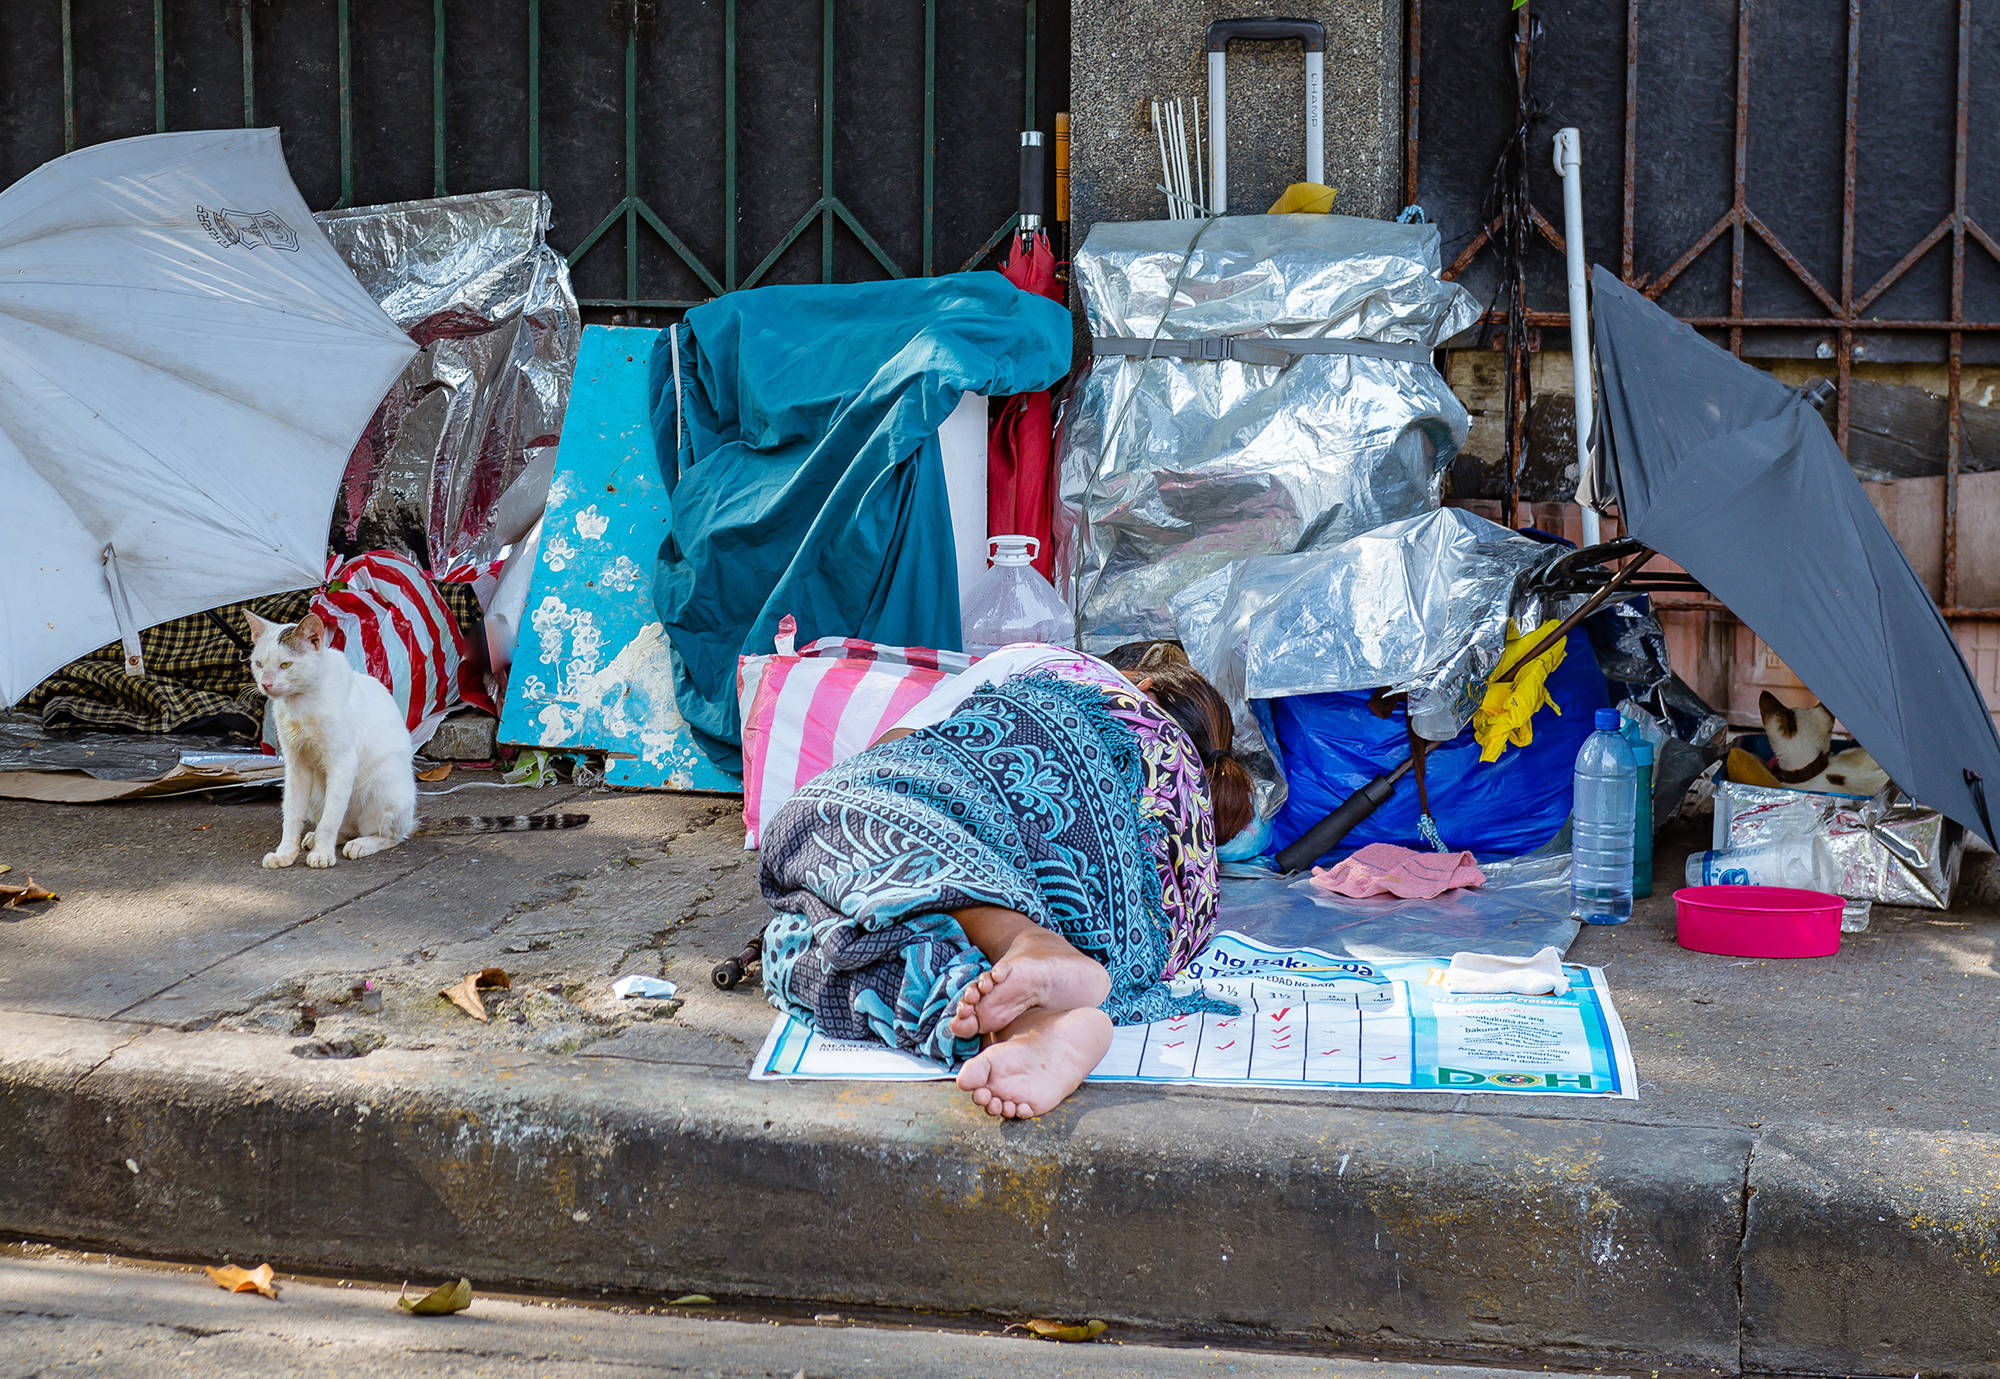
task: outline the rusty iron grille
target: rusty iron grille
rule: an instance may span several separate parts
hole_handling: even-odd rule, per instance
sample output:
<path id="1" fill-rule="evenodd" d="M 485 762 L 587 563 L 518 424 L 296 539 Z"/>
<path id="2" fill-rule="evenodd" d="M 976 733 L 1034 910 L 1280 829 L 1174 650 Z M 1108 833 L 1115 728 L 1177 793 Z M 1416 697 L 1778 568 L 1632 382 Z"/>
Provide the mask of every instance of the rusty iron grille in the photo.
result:
<path id="1" fill-rule="evenodd" d="M 1974 0 L 1956 0 L 1949 36 L 1955 76 L 1952 94 L 1949 209 L 1872 281 L 1856 273 L 1861 250 L 1903 247 L 1858 240 L 1857 153 L 1865 125 L 1862 95 L 1865 27 L 1898 25 L 1907 7 L 1876 0 L 1844 0 L 1844 48 L 1781 54 L 1791 64 L 1837 64 L 1844 79 L 1837 276 L 1814 272 L 1761 211 L 1750 187 L 1753 79 L 1758 40 L 1775 9 L 1759 0 L 1721 0 L 1698 8 L 1709 14 L 1733 12 L 1734 109 L 1730 126 L 1730 197 L 1717 216 L 1675 252 L 1650 263 L 1640 247 L 1652 208 L 1641 197 L 1641 160 L 1661 152 L 1642 147 L 1642 0 L 1625 0 L 1623 7 L 1622 173 L 1616 230 L 1617 271 L 1625 283 L 1660 302 L 1700 264 L 1727 258 L 1726 308 L 1676 313 L 1743 356 L 1746 333 L 1784 336 L 1811 332 L 1838 381 L 1832 424 L 1843 451 L 1849 446 L 1850 388 L 1858 346 L 1873 335 L 1941 341 L 1948 388 L 1941 610 L 1949 617 L 2000 620 L 2000 608 L 1959 605 L 1959 485 L 1964 449 L 1962 370 L 1969 341 L 2000 342 L 2000 312 L 1987 310 L 1968 320 L 1968 270 L 2000 266 L 2000 244 L 1967 207 L 1977 38 Z M 1426 177 L 1423 84 L 1426 11 L 1446 8 L 1440 0 L 1407 0 L 1406 200 L 1416 204 L 1435 179 Z M 1746 267 L 1753 255 L 1768 255 L 1803 293 L 1805 309 L 1773 314 L 1746 307 Z M 1466 236 L 1445 275 L 1460 280 L 1493 257 L 1503 224 L 1495 215 Z M 1527 215 L 1528 233 L 1560 269 L 1564 235 L 1533 201 Z M 1515 76 L 1531 59 L 1535 0 L 1516 12 L 1509 60 Z M 1532 331 L 1569 324 L 1560 294 L 1543 292 L 1547 306 L 1531 305 L 1522 315 Z M 1510 409 L 1509 461 L 1518 467 L 1525 438 L 1525 409 Z M 1546 162 L 1548 141 L 1564 119 L 1552 117 L 1536 125 L 1534 155 Z M 1594 37 L 1602 43 L 1616 10 L 1596 6 Z M 1586 221 L 1586 235 L 1599 247 L 1610 237 L 1601 218 Z M 1908 310 L 1913 287 L 1932 300 L 1929 313 Z M 1586 159 L 1586 177 L 1601 180 L 1609 159 Z M 1486 314 L 1489 325 L 1505 327 L 1508 313 L 1499 307 Z M 1942 132 L 1918 127 L 1904 133 L 1917 142 Z M 1950 255 L 1948 276 L 1935 274 L 1935 256 Z M 1897 288 L 1900 310 L 1884 312 L 1885 300 Z M 1455 29 L 1450 40 L 1430 35 L 1432 44 L 1465 42 Z M 1656 23 L 1661 12 L 1651 8 L 1644 23 Z M 1558 7 L 1542 5 L 1554 22 Z"/>

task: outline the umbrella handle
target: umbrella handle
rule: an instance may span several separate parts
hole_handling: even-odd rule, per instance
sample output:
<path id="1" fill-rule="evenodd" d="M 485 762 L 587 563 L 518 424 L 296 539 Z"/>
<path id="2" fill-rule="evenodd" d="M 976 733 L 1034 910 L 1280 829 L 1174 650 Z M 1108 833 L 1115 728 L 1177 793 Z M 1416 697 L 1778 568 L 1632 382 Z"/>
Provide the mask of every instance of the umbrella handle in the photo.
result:
<path id="1" fill-rule="evenodd" d="M 1046 214 L 1046 148 L 1043 133 L 1032 130 L 1021 133 L 1020 178 L 1019 195 L 1020 229 L 1024 234 L 1043 228 Z"/>

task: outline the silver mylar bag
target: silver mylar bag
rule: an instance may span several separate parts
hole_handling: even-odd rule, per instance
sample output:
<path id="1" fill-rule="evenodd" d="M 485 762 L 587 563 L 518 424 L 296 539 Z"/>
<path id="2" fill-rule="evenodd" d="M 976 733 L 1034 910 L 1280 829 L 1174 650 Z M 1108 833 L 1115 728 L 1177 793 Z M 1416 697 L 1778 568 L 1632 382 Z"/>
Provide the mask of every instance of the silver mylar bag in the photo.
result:
<path id="1" fill-rule="evenodd" d="M 1888 791 L 1871 799 L 1723 782 L 1716 787 L 1716 847 L 1741 848 L 1817 835 L 1833 862 L 1836 891 L 1845 898 L 1895 906 L 1948 909 L 1963 855 L 1963 832 L 1942 815 Z"/>
<path id="2" fill-rule="evenodd" d="M 1378 688 L 1408 693 L 1410 724 L 1431 741 L 1449 741 L 1469 722 L 1487 677 L 1499 662 L 1510 617 L 1530 631 L 1540 625 L 1541 608 L 1524 593 L 1525 577 L 1563 554 L 1566 548 L 1538 542 L 1459 509 L 1446 508 L 1382 526 L 1327 550 L 1239 560 L 1190 587 L 1172 605 L 1189 658 L 1231 701 Z"/>
<path id="3" fill-rule="evenodd" d="M 1234 559 L 1335 545 L 1357 534 L 1438 507 L 1439 480 L 1467 435 L 1468 414 L 1430 363 L 1352 354 L 1305 354 L 1283 364 L 1099 354 L 1065 408 L 1060 454 L 1059 568 L 1069 577 L 1083 647 L 1100 651 L 1129 640 L 1175 636 L 1170 598 Z M 1200 221 L 1098 223 L 1075 259 L 1075 273 L 1094 337 L 1195 340 L 1229 337 L 1345 340 L 1430 348 L 1471 325 L 1479 308 L 1467 292 L 1441 278 L 1437 228 L 1325 215 L 1227 217 L 1208 223 L 1190 253 Z"/>
<path id="4" fill-rule="evenodd" d="M 546 494 L 582 330 L 565 258 L 545 242 L 551 214 L 548 196 L 535 191 L 499 191 L 327 212 L 315 218 L 366 289 L 422 349 L 387 395 L 350 461 L 337 504 L 332 536 L 341 549 L 391 548 L 439 573 L 494 557 L 532 524 Z"/>

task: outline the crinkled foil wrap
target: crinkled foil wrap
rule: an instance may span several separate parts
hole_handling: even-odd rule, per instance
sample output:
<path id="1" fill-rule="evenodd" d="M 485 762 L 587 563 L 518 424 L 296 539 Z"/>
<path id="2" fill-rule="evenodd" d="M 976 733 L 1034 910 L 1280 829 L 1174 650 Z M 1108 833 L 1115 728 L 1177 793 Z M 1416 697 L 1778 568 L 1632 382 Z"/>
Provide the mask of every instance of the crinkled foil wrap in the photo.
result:
<path id="1" fill-rule="evenodd" d="M 1440 478 L 1466 437 L 1468 414 L 1431 365 L 1335 354 L 1301 356 L 1284 366 L 1104 355 L 1094 359 L 1065 409 L 1060 451 L 1059 569 L 1068 577 L 1084 648 L 1100 652 L 1125 641 L 1174 635 L 1169 599 L 1234 559 L 1330 546 L 1384 524 L 1438 507 Z M 1209 223 L 1190 254 L 1196 221 L 1098 223 L 1075 259 L 1075 274 L 1094 335 L 1150 338 L 1167 312 L 1163 338 L 1188 339 L 1227 335 L 1343 339 L 1433 346 L 1472 324 L 1479 308 L 1466 291 L 1441 279 L 1437 228 L 1336 216 L 1231 216 Z"/>
<path id="2" fill-rule="evenodd" d="M 1417 733 L 1432 741 L 1450 741 L 1469 723 L 1488 676 L 1500 660 L 1510 617 L 1528 631 L 1540 626 L 1546 610 L 1525 592 L 1530 575 L 1566 552 L 1459 509 L 1444 508 L 1391 523 L 1327 549 L 1235 561 L 1183 590 L 1170 605 L 1189 659 L 1237 706 L 1250 699 L 1381 688 L 1407 693 L 1410 720 Z"/>
<path id="3" fill-rule="evenodd" d="M 540 192 L 502 191 L 327 212 L 316 217 L 333 244 L 388 315 L 423 347 L 381 405 L 348 465 L 330 539 L 343 552 L 385 548 L 407 555 L 437 574 L 491 559 L 521 532 L 495 530 L 495 513 L 510 485 L 524 486 L 517 499 L 534 499 L 546 492 L 575 362 L 582 323 L 565 259 L 544 240 L 552 217 L 549 199 Z M 539 509 L 537 501 L 514 502 L 509 508 Z"/>
<path id="4" fill-rule="evenodd" d="M 1888 793 L 1863 801 L 1850 797 L 1723 782 L 1716 787 L 1716 846 L 1739 848 L 1818 835 L 1834 865 L 1837 892 L 1845 898 L 1892 905 L 1947 910 L 1963 857 L 1963 831 L 1939 813 Z"/>

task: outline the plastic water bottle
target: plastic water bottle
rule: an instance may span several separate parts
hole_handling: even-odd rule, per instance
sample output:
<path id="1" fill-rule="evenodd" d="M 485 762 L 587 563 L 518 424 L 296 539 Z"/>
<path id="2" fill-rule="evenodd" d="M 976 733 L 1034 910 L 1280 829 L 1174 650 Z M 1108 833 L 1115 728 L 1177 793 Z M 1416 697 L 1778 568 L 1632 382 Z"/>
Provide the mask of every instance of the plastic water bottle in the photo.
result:
<path id="1" fill-rule="evenodd" d="M 971 588 L 963 603 L 963 637 L 966 652 L 980 658 L 1004 646 L 1021 642 L 1035 642 L 1069 646 L 1075 642 L 1075 623 L 1072 614 L 1050 583 L 1033 568 L 1032 561 L 1039 552 L 1039 541 L 1029 536 L 1006 535 L 991 537 L 988 544 L 992 565 Z"/>
<path id="2" fill-rule="evenodd" d="M 1573 917 L 1588 923 L 1619 924 L 1631 919 L 1633 892 L 1633 851 L 1637 798 L 1637 769 L 1630 746 L 1620 734 L 1621 718 L 1616 709 L 1599 709 L 1595 721 L 1596 731 L 1586 740 L 1577 757 L 1574 775 L 1571 888 Z"/>
<path id="3" fill-rule="evenodd" d="M 1824 861 L 1814 837 L 1802 837 L 1744 847 L 1693 853 L 1687 860 L 1685 875 L 1689 886 L 1754 885 L 1830 890 L 1830 865 Z"/>
<path id="4" fill-rule="evenodd" d="M 1654 749 L 1650 742 L 1642 738 L 1627 739 L 1634 757 L 1636 772 L 1636 804 L 1633 843 L 1633 894 L 1635 899 L 1649 897 L 1653 894 L 1654 846 L 1653 791 Z"/>

